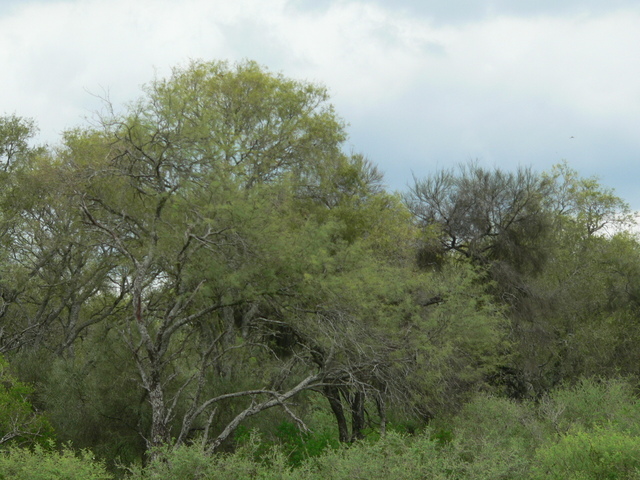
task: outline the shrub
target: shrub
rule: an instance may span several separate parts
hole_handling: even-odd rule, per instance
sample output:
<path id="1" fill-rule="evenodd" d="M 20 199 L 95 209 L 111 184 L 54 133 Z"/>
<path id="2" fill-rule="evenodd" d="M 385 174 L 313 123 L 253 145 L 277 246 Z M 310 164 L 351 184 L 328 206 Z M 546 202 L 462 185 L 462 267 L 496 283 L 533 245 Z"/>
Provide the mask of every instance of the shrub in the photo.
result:
<path id="1" fill-rule="evenodd" d="M 275 446 L 287 459 L 290 466 L 298 466 L 307 458 L 320 455 L 328 448 L 338 448 L 340 444 L 337 435 L 335 423 L 332 415 L 324 409 L 314 408 L 305 420 L 309 430 L 305 431 L 301 430 L 297 424 L 287 420 L 281 420 L 277 423 L 273 422 L 268 431 L 263 424 L 260 428 L 252 428 L 242 425 L 237 429 L 234 436 L 237 446 L 242 446 L 251 439 L 255 432 L 259 432 L 261 440 L 254 459 L 259 460 L 270 453 Z"/>
<path id="2" fill-rule="evenodd" d="M 266 450 L 259 437 L 252 433 L 235 453 L 231 454 L 220 453 L 209 455 L 201 445 L 184 445 L 174 449 L 168 447 L 157 459 L 144 468 L 138 467 L 130 468 L 129 480 L 224 480 L 235 479 L 239 480 L 248 479 L 274 480 L 292 478 L 299 478 L 292 474 L 286 458 L 279 449 L 273 448 Z"/>
<path id="3" fill-rule="evenodd" d="M 520 403 L 513 400 L 485 395 L 478 395 L 465 405 L 453 421 L 453 439 L 450 448 L 458 459 L 458 463 L 465 473 L 465 478 L 498 480 L 499 479 L 521 479 L 528 470 L 534 450 L 544 439 L 544 435 L 530 403 Z"/>
<path id="4" fill-rule="evenodd" d="M 85 450 L 76 454 L 69 448 L 65 448 L 61 453 L 45 449 L 38 444 L 33 449 L 21 448 L 12 448 L 0 454 L 0 480 L 106 480 L 114 478 L 106 470 L 102 463 L 95 461 L 91 452 Z"/>
<path id="5" fill-rule="evenodd" d="M 640 434 L 640 404 L 634 394 L 632 386 L 626 381 L 619 379 L 600 380 L 596 379 L 583 379 L 574 386 L 567 388 L 560 388 L 552 392 L 540 402 L 539 411 L 541 417 L 556 433 L 566 433 L 575 428 L 589 430 L 599 427 L 605 426 L 635 434 Z"/>
<path id="6" fill-rule="evenodd" d="M 335 436 L 330 433 L 320 431 L 318 432 L 301 432 L 297 425 L 290 422 L 284 421 L 277 428 L 275 434 L 287 457 L 289 462 L 292 466 L 298 466 L 307 458 L 320 455 L 327 447 L 337 448 L 339 443 Z"/>
<path id="7" fill-rule="evenodd" d="M 370 480 L 421 480 L 427 478 L 431 480 L 442 480 L 450 478 L 457 468 L 450 456 L 442 455 L 438 441 L 430 439 L 428 435 L 418 435 L 411 437 L 391 432 L 373 443 L 361 442 L 348 447 L 344 446 L 338 449 L 325 451 L 323 455 L 307 460 L 302 466 L 298 478 L 306 480 L 349 480 L 353 479 Z"/>
<path id="8" fill-rule="evenodd" d="M 541 447 L 536 454 L 531 476 L 531 480 L 640 480 L 640 437 L 632 436 L 624 433 L 608 430 L 600 430 L 592 433 L 582 431 L 562 436 L 558 442 Z"/>
<path id="9" fill-rule="evenodd" d="M 419 480 L 427 478 L 431 480 L 448 480 L 456 469 L 449 456 L 441 455 L 437 442 L 425 436 L 408 437 L 393 432 L 373 443 L 362 442 L 336 449 L 326 449 L 321 455 L 307 459 L 298 467 L 290 467 L 286 457 L 279 448 L 273 448 L 262 456 L 261 461 L 256 460 L 256 450 L 261 448 L 259 440 L 255 435 L 234 454 L 216 454 L 209 457 L 199 445 L 184 446 L 172 451 L 167 451 L 163 459 L 155 462 L 143 469 L 139 468 L 131 470 L 130 480 L 226 480 L 230 479 L 293 480 Z"/>

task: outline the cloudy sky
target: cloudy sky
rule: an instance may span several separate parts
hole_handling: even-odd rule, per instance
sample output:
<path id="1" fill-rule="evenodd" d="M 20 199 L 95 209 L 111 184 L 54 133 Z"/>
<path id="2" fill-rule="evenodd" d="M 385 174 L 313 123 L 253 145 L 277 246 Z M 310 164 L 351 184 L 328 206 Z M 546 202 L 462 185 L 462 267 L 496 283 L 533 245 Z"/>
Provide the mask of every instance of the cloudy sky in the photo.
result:
<path id="1" fill-rule="evenodd" d="M 41 0 L 2 0 L 0 7 L 0 114 L 12 113 L 37 119 L 43 141 L 55 144 L 63 130 L 80 124 L 102 105 L 98 97 L 107 95 L 118 106 L 138 98 L 141 85 L 192 59 L 256 60 L 274 71 L 327 85 L 338 113 L 350 124 L 348 150 L 364 153 L 384 171 L 390 189 L 404 190 L 415 173 L 419 178 L 439 168 L 474 159 L 489 167 L 513 168 L 525 164 L 541 171 L 565 159 L 584 176 L 596 175 L 639 211 L 640 201 L 640 95 L 640 3 L 636 0 L 495 0 Z"/>

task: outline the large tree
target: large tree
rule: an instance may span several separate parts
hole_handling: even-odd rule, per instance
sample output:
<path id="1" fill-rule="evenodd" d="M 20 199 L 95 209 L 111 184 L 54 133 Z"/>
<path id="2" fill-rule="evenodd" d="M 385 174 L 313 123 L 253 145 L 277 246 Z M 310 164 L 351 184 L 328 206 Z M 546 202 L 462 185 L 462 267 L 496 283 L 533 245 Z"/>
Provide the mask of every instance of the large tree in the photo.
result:
<path id="1" fill-rule="evenodd" d="M 620 328 L 623 323 L 627 333 L 635 332 L 634 307 L 631 284 L 637 262 L 636 243 L 626 230 L 632 224 L 629 208 L 613 191 L 604 187 L 594 178 L 582 178 L 565 163 L 555 166 L 547 173 L 540 174 L 521 168 L 514 172 L 484 169 L 473 163 L 454 170 L 443 170 L 416 182 L 405 198 L 417 223 L 426 234 L 417 258 L 422 268 L 431 269 L 464 257 L 483 269 L 494 299 L 505 306 L 510 322 L 511 355 L 505 359 L 497 381 L 510 394 L 516 396 L 540 395 L 558 383 L 572 380 L 581 375 L 609 374 L 616 371 L 635 374 L 622 354 Z"/>
<path id="2" fill-rule="evenodd" d="M 143 98 L 124 114 L 104 117 L 101 130 L 69 132 L 60 158 L 70 195 L 82 215 L 84 227 L 91 234 L 94 249 L 114 255 L 108 292 L 127 301 L 129 312 L 111 315 L 135 364 L 151 413 L 149 431 L 145 433 L 149 448 L 175 440 L 181 444 L 199 429 L 212 438 L 212 449 L 225 440 L 244 419 L 272 406 L 282 406 L 296 418 L 286 401 L 303 390 L 322 385 L 327 366 L 313 361 L 316 352 L 308 344 L 293 355 L 282 346 L 291 323 L 300 320 L 303 302 L 305 277 L 325 271 L 356 238 L 370 232 L 376 223 L 374 213 L 392 209 L 378 185 L 381 177 L 363 158 L 342 153 L 343 124 L 328 103 L 324 88 L 274 75 L 251 62 L 234 65 L 196 62 L 148 85 Z M 239 375 L 260 363 L 262 370 L 242 379 Z M 216 407 L 232 399 L 238 400 L 224 412 Z M 328 330 L 329 323 L 315 322 Z"/>

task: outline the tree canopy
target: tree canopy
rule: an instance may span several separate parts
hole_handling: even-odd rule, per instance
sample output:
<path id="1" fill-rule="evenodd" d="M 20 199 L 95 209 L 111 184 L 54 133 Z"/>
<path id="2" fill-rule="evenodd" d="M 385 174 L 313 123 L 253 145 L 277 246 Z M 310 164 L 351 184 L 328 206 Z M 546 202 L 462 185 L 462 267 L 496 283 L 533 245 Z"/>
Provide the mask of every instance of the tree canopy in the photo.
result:
<path id="1" fill-rule="evenodd" d="M 483 404 L 500 405 L 517 417 L 532 402 L 546 402 L 550 392 L 597 377 L 607 381 L 620 376 L 637 383 L 640 248 L 627 204 L 594 178 L 583 178 L 564 162 L 547 171 L 487 169 L 474 162 L 416 177 L 407 192 L 389 192 L 379 169 L 361 153 L 346 153 L 346 124 L 333 109 L 325 87 L 276 74 L 252 61 L 238 63 L 193 61 L 144 86 L 141 97 L 123 109 L 108 105 L 96 124 L 66 131 L 56 147 L 34 146 L 35 121 L 12 115 L 0 117 L 0 342 L 4 413 L 0 417 L 0 445 L 40 444 L 30 454 L 13 449 L 1 461 L 68 461 L 69 447 L 56 457 L 46 445 L 68 442 L 81 449 L 91 448 L 116 473 L 116 464 L 157 463 L 195 448 L 205 457 L 242 448 L 256 439 L 247 432 L 252 428 L 288 449 L 297 463 L 337 441 L 348 444 L 403 429 L 410 432 L 451 421 L 459 433 L 476 435 L 459 423 Z M 558 453 L 548 444 L 536 454 L 545 461 Z M 465 444 L 465 459 L 482 454 Z M 622 434 L 609 432 L 598 438 L 601 443 Z M 579 434 L 557 447 L 580 441 Z M 102 463 L 86 467 L 102 471 Z"/>

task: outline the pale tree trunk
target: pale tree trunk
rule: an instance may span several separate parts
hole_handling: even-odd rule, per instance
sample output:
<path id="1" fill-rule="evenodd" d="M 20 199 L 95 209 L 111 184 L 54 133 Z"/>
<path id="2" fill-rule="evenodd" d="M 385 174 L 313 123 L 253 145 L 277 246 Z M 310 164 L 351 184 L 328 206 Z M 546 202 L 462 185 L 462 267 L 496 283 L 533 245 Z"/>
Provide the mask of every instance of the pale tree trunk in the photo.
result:
<path id="1" fill-rule="evenodd" d="M 161 345 L 157 344 L 162 340 L 158 338 L 154 342 L 148 329 L 143 313 L 142 290 L 142 280 L 150 263 L 150 254 L 143 263 L 136 265 L 138 269 L 138 274 L 134 281 L 133 288 L 133 304 L 135 321 L 140 338 L 142 350 L 146 352 L 146 358 L 140 358 L 137 348 L 133 352 L 140 375 L 143 387 L 147 392 L 151 413 L 151 425 L 148 438 L 146 438 L 147 449 L 151 460 L 157 455 L 157 449 L 167 444 L 170 440 L 168 424 L 168 410 L 165 400 L 165 394 L 162 382 L 162 355 L 160 351 Z"/>
<path id="2" fill-rule="evenodd" d="M 149 440 L 147 445 L 150 450 L 163 446 L 169 441 L 169 430 L 167 424 L 166 406 L 164 399 L 164 393 L 162 387 L 158 381 L 148 393 L 149 395 L 149 401 L 152 412 L 152 421 Z"/>

